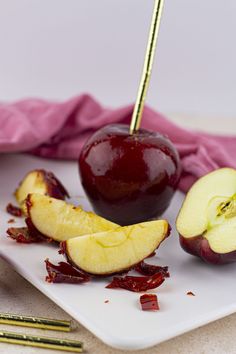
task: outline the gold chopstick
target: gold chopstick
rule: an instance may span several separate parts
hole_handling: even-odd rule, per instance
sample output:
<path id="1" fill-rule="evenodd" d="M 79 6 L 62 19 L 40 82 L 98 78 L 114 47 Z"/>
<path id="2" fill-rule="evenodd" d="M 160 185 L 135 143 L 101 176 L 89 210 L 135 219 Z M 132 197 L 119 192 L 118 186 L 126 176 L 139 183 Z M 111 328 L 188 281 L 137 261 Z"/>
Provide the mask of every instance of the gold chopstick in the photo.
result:
<path id="1" fill-rule="evenodd" d="M 49 337 L 43 337 L 28 335 L 23 334 L 14 332 L 0 331 L 0 342 L 2 342 L 10 344 L 17 344 L 27 346 L 37 347 L 49 349 L 55 349 L 63 351 L 74 352 L 83 352 L 83 343 L 79 341 L 61 339 Z"/>
<path id="2" fill-rule="evenodd" d="M 157 40 L 164 3 L 164 0 L 155 0 L 154 5 L 152 20 L 150 30 L 148 42 L 143 69 L 142 75 L 137 96 L 135 105 L 131 121 L 130 128 L 130 134 L 132 134 L 139 129 L 140 125 L 147 92 L 149 85 L 153 63 Z"/>
<path id="3" fill-rule="evenodd" d="M 26 327 L 37 328 L 53 330 L 58 331 L 63 331 L 67 332 L 71 331 L 71 323 L 70 321 L 60 320 L 51 319 L 40 317 L 25 316 L 21 315 L 5 313 L 0 313 L 0 324 L 4 324 L 21 326 Z"/>

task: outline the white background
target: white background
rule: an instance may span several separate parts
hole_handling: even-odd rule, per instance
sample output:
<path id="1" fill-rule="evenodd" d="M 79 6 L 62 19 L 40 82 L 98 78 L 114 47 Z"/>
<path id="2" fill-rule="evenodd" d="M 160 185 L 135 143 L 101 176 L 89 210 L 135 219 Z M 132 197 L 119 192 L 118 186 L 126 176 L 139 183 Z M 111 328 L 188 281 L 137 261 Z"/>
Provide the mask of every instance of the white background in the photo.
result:
<path id="1" fill-rule="evenodd" d="M 29 96 L 63 99 L 84 92 L 91 92 L 105 105 L 116 106 L 134 101 L 140 76 L 153 4 L 153 0 L 0 0 L 0 100 L 9 100 Z M 152 80 L 148 97 L 148 103 L 163 112 L 176 112 L 206 115 L 214 117 L 236 116 L 236 0 L 166 0 Z"/>

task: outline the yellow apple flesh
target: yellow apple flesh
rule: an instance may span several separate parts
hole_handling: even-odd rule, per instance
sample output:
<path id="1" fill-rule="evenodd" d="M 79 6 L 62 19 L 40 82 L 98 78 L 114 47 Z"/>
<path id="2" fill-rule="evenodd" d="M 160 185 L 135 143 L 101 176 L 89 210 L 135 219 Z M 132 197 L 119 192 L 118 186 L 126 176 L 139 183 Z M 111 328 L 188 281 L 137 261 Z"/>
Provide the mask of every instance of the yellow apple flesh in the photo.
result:
<path id="1" fill-rule="evenodd" d="M 117 228 L 119 226 L 91 212 L 86 212 L 80 207 L 76 207 L 73 205 L 57 199 L 39 194 L 29 194 L 26 201 L 28 217 L 30 221 L 27 225 L 32 224 L 34 228 L 44 236 L 59 242 L 75 237 L 88 234 L 105 231 Z"/>
<path id="2" fill-rule="evenodd" d="M 155 251 L 163 240 L 168 236 L 169 232 L 168 222 L 165 220 L 156 220 L 123 227 L 119 227 L 114 230 L 93 234 L 93 233 L 83 236 L 67 240 L 63 244 L 63 248 L 65 251 L 68 259 L 72 264 L 88 273 L 98 275 L 109 275 L 129 269 L 147 257 Z"/>

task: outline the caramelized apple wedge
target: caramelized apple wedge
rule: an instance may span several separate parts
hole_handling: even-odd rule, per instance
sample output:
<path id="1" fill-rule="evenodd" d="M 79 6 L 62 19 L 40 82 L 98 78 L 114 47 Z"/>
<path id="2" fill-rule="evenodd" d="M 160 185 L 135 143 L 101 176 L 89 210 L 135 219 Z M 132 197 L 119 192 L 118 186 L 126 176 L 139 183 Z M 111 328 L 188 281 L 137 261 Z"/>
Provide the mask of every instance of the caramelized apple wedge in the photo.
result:
<path id="1" fill-rule="evenodd" d="M 34 170 L 26 174 L 26 175 L 20 183 L 14 194 L 18 203 L 22 208 L 25 212 L 25 207 L 24 202 L 26 198 L 29 193 L 37 193 L 50 196 L 55 198 L 64 200 L 67 197 L 69 197 L 67 190 L 65 188 L 52 172 L 49 172 L 42 169 Z"/>
<path id="2" fill-rule="evenodd" d="M 29 194 L 26 200 L 27 212 L 30 223 L 26 224 L 32 224 L 34 228 L 44 236 L 59 242 L 75 237 L 88 234 L 105 231 L 117 228 L 119 226 L 91 212 L 86 212 L 80 207 L 76 207 L 73 205 L 57 199 L 39 194 Z"/>
<path id="3" fill-rule="evenodd" d="M 123 227 L 119 227 L 114 230 L 93 234 L 91 233 L 87 235 L 70 239 L 64 242 L 63 243 L 62 247 L 70 263 L 88 273 L 98 275 L 107 275 L 117 273 L 131 268 L 151 254 L 169 234 L 169 228 L 167 220 L 156 220 Z"/>

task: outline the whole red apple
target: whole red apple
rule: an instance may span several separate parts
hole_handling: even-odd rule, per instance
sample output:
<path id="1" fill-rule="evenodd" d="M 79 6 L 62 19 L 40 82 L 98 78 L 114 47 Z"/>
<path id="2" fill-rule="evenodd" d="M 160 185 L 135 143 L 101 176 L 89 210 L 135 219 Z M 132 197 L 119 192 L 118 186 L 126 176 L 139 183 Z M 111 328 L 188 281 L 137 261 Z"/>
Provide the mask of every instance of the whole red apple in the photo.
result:
<path id="1" fill-rule="evenodd" d="M 96 132 L 88 141 L 82 149 L 79 159 L 79 168 L 82 185 L 95 211 L 102 216 L 121 225 L 127 225 L 145 221 L 159 216 L 167 209 L 179 181 L 181 171 L 178 153 L 168 138 L 156 132 L 141 129 L 132 135 L 130 135 L 128 125 L 112 124 L 104 127 Z"/>

